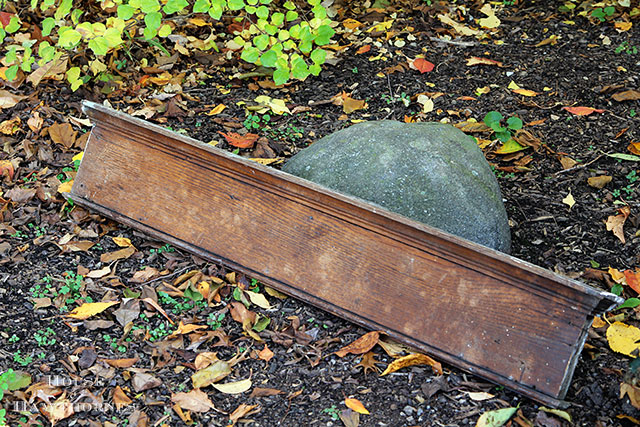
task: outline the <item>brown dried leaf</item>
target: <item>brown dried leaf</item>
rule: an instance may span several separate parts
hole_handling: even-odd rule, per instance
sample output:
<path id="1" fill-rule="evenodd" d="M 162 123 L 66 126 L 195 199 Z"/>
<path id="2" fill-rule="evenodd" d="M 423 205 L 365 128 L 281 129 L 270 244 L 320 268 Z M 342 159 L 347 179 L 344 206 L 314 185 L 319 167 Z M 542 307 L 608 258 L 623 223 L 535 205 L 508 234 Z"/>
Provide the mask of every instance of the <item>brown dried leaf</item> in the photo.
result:
<path id="1" fill-rule="evenodd" d="M 629 398 L 630 402 L 635 408 L 640 409 L 640 388 L 627 383 L 621 383 L 620 388 L 620 399 L 624 398 L 626 394 Z"/>
<path id="2" fill-rule="evenodd" d="M 361 361 L 355 367 L 363 367 L 363 371 L 365 375 L 371 370 L 379 374 L 381 369 L 376 366 L 378 364 L 385 364 L 375 359 L 375 353 L 371 351 L 366 353 L 362 357 Z"/>
<path id="3" fill-rule="evenodd" d="M 49 135 L 54 143 L 60 144 L 67 148 L 71 148 L 74 144 L 77 136 L 77 131 L 74 131 L 71 124 L 67 123 L 60 124 L 56 123 L 48 128 Z"/>
<path id="4" fill-rule="evenodd" d="M 247 416 L 255 414 L 261 411 L 259 405 L 254 405 L 240 404 L 229 416 L 229 421 L 231 421 L 231 425 L 235 425 L 239 420 Z"/>
<path id="5" fill-rule="evenodd" d="M 26 96 L 16 95 L 8 91 L 4 90 L 0 90 L 0 109 L 8 108 L 12 108 L 22 100 L 28 97 Z"/>
<path id="6" fill-rule="evenodd" d="M 113 359 L 103 359 L 101 360 L 110 366 L 116 368 L 128 368 L 132 366 L 139 361 L 139 357 L 134 357 L 136 358 Z"/>
<path id="7" fill-rule="evenodd" d="M 402 357 L 390 363 L 383 373 L 380 375 L 382 376 L 398 371 L 398 370 L 409 366 L 420 365 L 427 365 L 431 366 L 434 373 L 440 375 L 443 373 L 441 364 L 430 357 L 426 355 L 418 353 L 414 353 L 407 356 Z"/>
<path id="8" fill-rule="evenodd" d="M 195 389 L 187 393 L 180 392 L 173 395 L 171 399 L 174 403 L 178 404 L 181 408 L 195 412 L 207 412 L 215 407 L 213 403 L 205 392 L 198 389 Z"/>
<path id="9" fill-rule="evenodd" d="M 28 76 L 26 80 L 32 84 L 35 89 L 38 85 L 42 79 L 51 78 L 58 74 L 64 73 L 67 69 L 67 59 L 58 58 L 59 59 L 46 63 L 44 66 L 40 67 L 34 71 Z"/>
<path id="10" fill-rule="evenodd" d="M 355 354 L 362 354 L 367 352 L 373 348 L 379 341 L 380 331 L 373 331 L 364 335 L 355 341 L 339 350 L 334 353 L 339 357 L 343 357 L 350 353 Z"/>
<path id="11" fill-rule="evenodd" d="M 612 231 L 615 236 L 625 245 L 625 239 L 623 229 L 624 224 L 630 213 L 630 208 L 627 206 L 618 209 L 619 215 L 612 215 L 607 218 L 606 225 L 607 231 Z"/>
<path id="12" fill-rule="evenodd" d="M 144 270 L 136 271 L 131 279 L 129 279 L 129 282 L 134 283 L 143 283 L 153 279 L 160 275 L 157 269 L 152 267 L 147 266 Z"/>
<path id="13" fill-rule="evenodd" d="M 125 393 L 120 386 L 116 386 L 116 387 L 113 391 L 112 399 L 118 410 L 120 410 L 125 407 L 129 405 L 133 402 Z"/>
<path id="14" fill-rule="evenodd" d="M 150 374 L 142 372 L 135 374 L 131 382 L 133 387 L 135 391 L 139 393 L 139 392 L 147 390 L 158 387 L 162 385 L 162 381 L 156 377 Z"/>
<path id="15" fill-rule="evenodd" d="M 624 101 L 633 100 L 639 100 L 640 98 L 640 91 L 632 90 L 626 90 L 628 91 L 619 92 L 613 95 L 612 96 L 613 99 L 620 102 Z"/>
<path id="16" fill-rule="evenodd" d="M 53 427 L 58 422 L 74 414 L 73 404 L 70 400 L 66 398 L 66 393 L 63 393 L 57 400 L 47 405 L 43 408 L 40 408 L 40 410 L 49 420 Z"/>
<path id="17" fill-rule="evenodd" d="M 265 344 L 263 349 L 259 352 L 258 353 L 258 358 L 267 362 L 268 362 L 274 357 L 274 353 L 270 350 L 266 344 Z"/>
<path id="18" fill-rule="evenodd" d="M 136 252 L 136 248 L 133 246 L 129 246 L 122 249 L 107 253 L 101 254 L 100 258 L 100 262 L 108 264 L 116 260 L 129 258 L 131 256 Z"/>
<path id="19" fill-rule="evenodd" d="M 562 165 L 563 169 L 567 170 L 575 166 L 578 162 L 571 158 L 567 156 L 560 156 L 559 160 Z"/>
<path id="20" fill-rule="evenodd" d="M 249 397 L 251 398 L 254 397 L 264 397 L 276 395 L 284 393 L 280 390 L 271 388 L 261 388 L 257 387 L 252 390 L 252 392 Z"/>
<path id="21" fill-rule="evenodd" d="M 238 148 L 244 148 L 242 149 L 252 148 L 259 137 L 259 135 L 251 133 L 248 133 L 244 135 L 241 135 L 235 132 L 224 133 L 222 132 L 217 132 L 225 137 L 226 141 L 231 145 Z"/>
<path id="22" fill-rule="evenodd" d="M 7 135 L 12 135 L 16 133 L 20 129 L 21 119 L 18 117 L 14 117 L 14 118 L 6 120 L 0 123 L 0 133 Z"/>
<path id="23" fill-rule="evenodd" d="M 18 186 L 14 186 L 13 188 L 4 193 L 4 197 L 16 203 L 25 203 L 31 200 L 36 194 L 36 189 L 22 188 Z"/>
<path id="24" fill-rule="evenodd" d="M 494 66 L 503 67 L 503 63 L 498 61 L 487 58 L 479 57 L 471 57 L 467 59 L 467 66 L 480 65 L 489 65 Z"/>
<path id="25" fill-rule="evenodd" d="M 595 188 L 600 189 L 604 188 L 608 183 L 612 181 L 612 176 L 603 175 L 599 176 L 591 177 L 587 179 L 588 185 Z"/>

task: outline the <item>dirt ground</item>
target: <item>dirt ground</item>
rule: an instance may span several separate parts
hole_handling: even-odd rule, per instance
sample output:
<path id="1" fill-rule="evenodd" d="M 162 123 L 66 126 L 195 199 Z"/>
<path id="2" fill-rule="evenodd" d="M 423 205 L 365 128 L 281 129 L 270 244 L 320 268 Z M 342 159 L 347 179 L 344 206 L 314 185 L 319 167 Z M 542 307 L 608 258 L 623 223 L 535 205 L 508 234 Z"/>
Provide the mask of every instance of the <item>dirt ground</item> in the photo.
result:
<path id="1" fill-rule="evenodd" d="M 269 294 L 263 285 L 219 265 L 213 265 L 65 201 L 57 187 L 75 174 L 72 158 L 81 151 L 89 127 L 80 109 L 81 100 L 107 101 L 111 106 L 251 158 L 273 159 L 273 166 L 321 137 L 361 120 L 443 121 L 457 125 L 495 111 L 522 119 L 525 128 L 515 136 L 526 149 L 502 155 L 489 131 L 474 132 L 498 178 L 510 220 L 513 256 L 608 291 L 622 280 L 615 273 L 640 268 L 638 162 L 630 156 L 640 149 L 640 64 L 638 20 L 621 8 L 603 23 L 589 14 L 599 5 L 577 2 L 575 11 L 566 11 L 555 1 L 493 2 L 500 26 L 481 37 L 459 35 L 437 17 L 450 12 L 463 24 L 474 27 L 482 2 L 405 1 L 383 9 L 369 9 L 359 1 L 342 8 L 337 20 L 353 19 L 362 24 L 362 30 L 338 32 L 336 58 L 318 76 L 273 89 L 263 77 L 231 77 L 252 69 L 221 52 L 178 57 L 170 73 L 175 76 L 185 72 L 180 90 L 166 94 L 161 86 L 89 84 L 72 93 L 62 82 L 43 81 L 35 90 L 28 84 L 6 90 L 28 96 L 14 107 L 0 110 L 0 121 L 20 118 L 19 131 L 2 136 L 1 160 L 10 160 L 16 169 L 1 180 L 0 202 L 0 372 L 9 368 L 30 373 L 35 389 L 7 391 L 1 401 L 11 425 L 49 425 L 44 402 L 61 402 L 74 408 L 55 425 L 124 426 L 197 425 L 316 426 L 474 426 L 483 412 L 506 407 L 519 407 L 511 426 L 627 426 L 640 424 L 633 358 L 611 351 L 604 326 L 591 329 L 566 399 L 571 421 L 542 409 L 538 403 L 450 366 L 437 376 L 429 366 L 413 366 L 382 377 L 378 374 L 394 359 L 379 345 L 368 354 L 339 357 L 333 353 L 368 331 L 299 301 Z M 252 387 L 240 394 L 225 393 L 209 386 L 202 389 L 216 408 L 205 412 L 180 410 L 171 397 L 193 390 L 192 378 L 202 352 L 234 363 L 223 383 L 251 380 Z M 272 309 L 251 305 L 250 310 L 269 320 L 257 340 L 246 333 L 231 311 L 244 289 L 266 295 Z M 119 300 L 123 303 L 82 322 L 62 316 L 82 302 Z M 247 114 L 246 106 L 260 94 L 285 101 L 292 114 Z M 151 297 L 177 322 L 206 325 L 208 329 L 170 337 L 176 327 L 143 299 Z M 217 295 L 210 305 L 184 296 L 190 282 L 208 282 Z M 220 133 L 257 133 L 261 138 L 253 149 L 235 149 Z M 68 145 L 52 141 L 51 131 L 42 131 L 56 124 L 70 123 L 77 133 Z M 610 312 L 610 321 L 638 324 L 636 310 L 627 308 Z M 334 100 L 342 94 L 367 105 L 348 114 Z M 615 216 L 624 216 L 623 241 L 605 226 Z M 359 415 L 345 407 L 345 398 L 357 398 L 370 413 Z M 435 65 L 426 73 L 411 67 L 418 54 Z M 132 67 L 126 70 L 129 83 L 139 81 L 144 71 Z M 35 130 L 26 125 L 36 112 L 44 122 Z M 623 283 L 624 298 L 638 297 L 632 287 Z M 389 29 L 364 31 L 383 21 L 391 21 Z M 432 111 L 418 101 L 421 93 L 433 101 Z M 129 250 L 127 257 L 108 258 L 117 250 Z M 632 22 L 631 30 L 622 30 L 615 22 Z M 219 103 L 227 106 L 221 113 L 208 115 Z M 603 186 L 589 178 L 608 176 Z M 590 114 L 564 107 L 589 107 Z M 46 385 L 47 379 L 56 378 L 63 384 Z M 491 60 L 474 65 L 473 57 Z M 142 48 L 133 55 L 149 54 Z"/>

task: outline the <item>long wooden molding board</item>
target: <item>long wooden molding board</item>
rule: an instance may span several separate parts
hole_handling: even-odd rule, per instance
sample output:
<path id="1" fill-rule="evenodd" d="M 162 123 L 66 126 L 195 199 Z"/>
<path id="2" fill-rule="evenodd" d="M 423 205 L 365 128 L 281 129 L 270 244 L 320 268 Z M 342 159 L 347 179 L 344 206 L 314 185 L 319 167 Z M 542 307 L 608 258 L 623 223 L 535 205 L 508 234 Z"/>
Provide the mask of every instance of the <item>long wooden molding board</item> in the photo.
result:
<path id="1" fill-rule="evenodd" d="M 241 271 L 279 290 L 370 329 L 381 330 L 400 341 L 458 367 L 549 405 L 561 406 L 594 315 L 604 312 L 621 299 L 515 258 L 450 235 L 358 199 L 349 197 L 277 170 L 269 168 L 94 103 L 84 103 L 84 110 L 94 124 L 71 194 L 73 201 L 202 257 Z"/>

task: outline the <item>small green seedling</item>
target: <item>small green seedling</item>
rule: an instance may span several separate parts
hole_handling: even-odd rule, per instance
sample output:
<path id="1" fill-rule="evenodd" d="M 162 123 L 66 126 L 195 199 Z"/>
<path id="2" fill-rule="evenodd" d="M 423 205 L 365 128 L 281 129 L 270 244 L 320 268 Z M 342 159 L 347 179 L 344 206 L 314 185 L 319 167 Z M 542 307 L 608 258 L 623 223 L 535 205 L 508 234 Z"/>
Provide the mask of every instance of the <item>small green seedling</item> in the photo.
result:
<path id="1" fill-rule="evenodd" d="M 523 127 L 523 123 L 521 119 L 513 116 L 506 119 L 506 128 L 501 124 L 504 118 L 502 114 L 496 111 L 490 111 L 484 118 L 484 123 L 494 131 L 495 135 L 500 141 L 504 143 L 512 139 L 512 131 L 518 130 Z"/>
<path id="2" fill-rule="evenodd" d="M 591 13 L 591 16 L 598 19 L 600 22 L 604 22 L 615 13 L 615 7 L 611 6 L 606 6 L 608 7 L 594 9 Z"/>

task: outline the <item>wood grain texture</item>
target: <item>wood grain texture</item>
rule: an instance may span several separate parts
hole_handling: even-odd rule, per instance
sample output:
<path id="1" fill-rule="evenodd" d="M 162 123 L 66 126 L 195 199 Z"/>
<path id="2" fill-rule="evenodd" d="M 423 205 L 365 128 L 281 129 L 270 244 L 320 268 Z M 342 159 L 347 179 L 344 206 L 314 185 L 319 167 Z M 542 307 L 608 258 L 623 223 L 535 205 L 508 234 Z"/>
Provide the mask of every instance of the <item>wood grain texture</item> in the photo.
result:
<path id="1" fill-rule="evenodd" d="M 95 123 L 71 195 L 75 201 L 210 260 L 233 267 L 284 292 L 367 327 L 382 330 L 397 339 L 445 361 L 548 404 L 558 406 L 565 395 L 593 316 L 619 302 L 618 298 L 514 258 L 423 225 L 357 199 L 348 197 L 276 170 L 265 167 L 96 104 L 85 103 L 85 111 Z"/>

